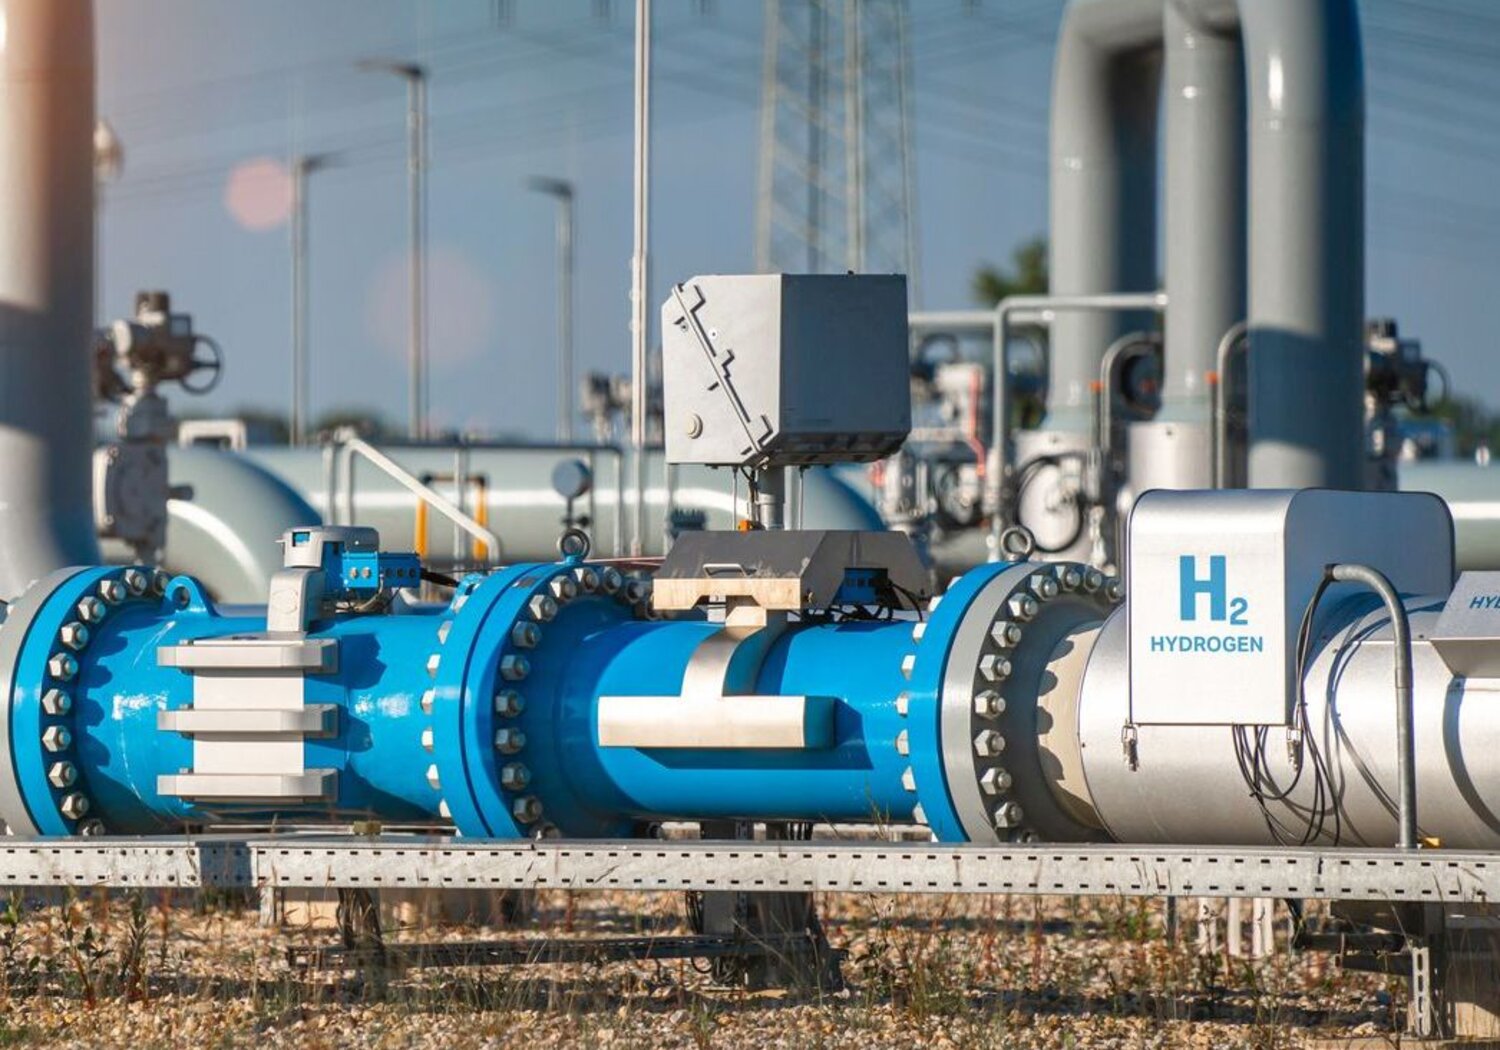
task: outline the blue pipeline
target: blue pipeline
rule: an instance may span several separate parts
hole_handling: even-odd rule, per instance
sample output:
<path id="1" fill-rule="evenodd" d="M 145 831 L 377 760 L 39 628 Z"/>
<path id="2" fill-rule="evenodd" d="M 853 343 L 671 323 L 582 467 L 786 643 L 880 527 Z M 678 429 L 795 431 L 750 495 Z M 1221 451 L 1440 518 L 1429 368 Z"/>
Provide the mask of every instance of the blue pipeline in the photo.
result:
<path id="1" fill-rule="evenodd" d="M 121 570 L 85 570 L 56 587 L 33 619 L 12 674 L 11 727 L 14 773 L 34 822 L 44 834 L 76 834 L 82 824 L 58 813 L 63 791 L 47 782 L 47 763 L 58 757 L 35 744 L 49 723 L 67 723 L 81 791 L 108 833 L 144 833 L 212 823 L 341 822 L 364 818 L 393 823 L 451 820 L 464 836 L 513 837 L 554 830 L 573 836 L 623 835 L 648 820 L 726 818 L 823 821 L 914 820 L 918 802 L 947 809 L 940 777 L 929 771 L 919 796 L 910 769 L 937 770 L 935 687 L 957 617 L 951 614 L 929 624 L 912 682 L 912 623 L 853 620 L 794 624 L 767 650 L 755 687 L 759 694 L 828 697 L 835 702 L 832 746 L 799 750 L 601 748 L 596 723 L 599 696 L 678 696 L 693 651 L 716 627 L 702 620 L 644 621 L 622 595 L 584 594 L 539 620 L 536 605 L 577 569 L 576 564 L 520 565 L 463 581 L 450 604 L 316 620 L 308 635 L 338 642 L 337 671 L 306 676 L 304 700 L 338 707 L 336 735 L 304 740 L 304 767 L 336 771 L 333 797 L 299 804 L 199 801 L 158 794 L 157 777 L 193 767 L 193 740 L 157 726 L 157 713 L 193 703 L 192 673 L 158 663 L 158 650 L 184 641 L 265 631 L 265 616 L 221 613 L 184 577 L 112 607 L 77 656 L 77 672 L 68 682 L 53 681 L 46 662 L 58 652 L 57 633 L 85 597 Z M 67 716 L 49 716 L 40 703 L 47 689 L 59 685 L 74 697 Z M 512 752 L 496 747 L 500 730 L 525 738 Z M 933 753 L 903 755 L 903 745 Z M 523 782 L 505 776 L 524 766 Z"/>
<path id="2" fill-rule="evenodd" d="M 567 666 L 564 690 L 574 711 L 563 747 L 571 756 L 575 804 L 591 813 L 617 812 L 644 820 L 678 817 L 910 822 L 917 796 L 901 786 L 906 759 L 897 752 L 897 737 L 906 726 L 896 703 L 904 687 L 900 664 L 902 651 L 910 646 L 911 624 L 858 622 L 793 626 L 767 651 L 756 685 L 757 694 L 833 697 L 834 731 L 831 747 L 802 750 L 735 750 L 599 748 L 593 730 L 597 696 L 671 696 L 680 693 L 685 669 L 696 647 L 716 629 L 712 624 L 688 622 L 626 624 L 591 642 Z"/>

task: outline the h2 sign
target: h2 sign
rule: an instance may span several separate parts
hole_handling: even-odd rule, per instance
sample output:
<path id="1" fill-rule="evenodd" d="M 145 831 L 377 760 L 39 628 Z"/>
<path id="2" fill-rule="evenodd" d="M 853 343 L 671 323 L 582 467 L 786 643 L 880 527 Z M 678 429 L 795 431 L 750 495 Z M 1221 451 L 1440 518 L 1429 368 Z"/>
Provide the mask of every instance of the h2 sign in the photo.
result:
<path id="1" fill-rule="evenodd" d="M 1209 620 L 1223 621 L 1233 626 L 1247 626 L 1248 600 L 1242 596 L 1229 597 L 1227 589 L 1227 556 L 1220 554 L 1207 556 L 1208 574 L 1206 578 L 1198 576 L 1198 557 L 1182 554 L 1179 559 L 1180 588 L 1180 619 L 1184 621 L 1196 621 L 1200 597 L 1207 597 L 1209 604 Z"/>
<path id="2" fill-rule="evenodd" d="M 1405 593 L 1444 593 L 1452 586 L 1452 522 L 1441 499 L 1419 494 L 1313 490 L 1155 491 L 1141 494 L 1130 516 L 1126 580 L 1131 720 L 1139 724 L 1286 725 L 1294 698 L 1296 632 L 1305 608 L 1328 563 L 1353 562 L 1379 566 Z"/>

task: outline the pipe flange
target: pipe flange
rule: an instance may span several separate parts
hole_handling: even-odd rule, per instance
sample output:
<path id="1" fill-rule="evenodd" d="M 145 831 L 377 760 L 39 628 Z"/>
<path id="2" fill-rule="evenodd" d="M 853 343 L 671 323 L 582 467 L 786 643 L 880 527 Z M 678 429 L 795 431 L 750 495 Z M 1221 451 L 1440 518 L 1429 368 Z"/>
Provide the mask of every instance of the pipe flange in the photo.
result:
<path id="1" fill-rule="evenodd" d="M 1084 624 L 1103 620 L 1118 601 L 1116 593 L 1103 584 L 1091 590 L 1083 585 L 1089 571 L 1082 565 L 1017 563 L 990 577 L 968 603 L 962 621 L 952 633 L 942 685 L 940 723 L 941 749 L 947 789 L 966 840 L 983 843 L 1029 841 L 1036 838 L 1082 840 L 1100 837 L 1097 829 L 1081 826 L 1058 805 L 1049 788 L 1038 745 L 1038 699 L 1048 663 L 1064 637 Z"/>
<path id="2" fill-rule="evenodd" d="M 600 581 L 592 592 L 575 587 L 577 565 L 566 563 L 517 565 L 477 580 L 452 622 L 434 680 L 431 742 L 439 792 L 459 832 L 465 836 L 525 838 L 544 822 L 562 826 L 571 834 L 616 835 L 628 831 L 628 822 L 603 821 L 590 815 L 580 800 L 575 800 L 560 756 L 566 754 L 556 700 L 567 665 L 576 658 L 579 634 L 632 618 L 632 605 L 616 598 L 624 579 L 610 591 Z"/>
<path id="3" fill-rule="evenodd" d="M 0 768 L 11 775 L 0 774 L 0 817 L 15 834 L 63 835 L 102 832 L 102 822 L 88 815 L 92 805 L 87 782 L 88 764 L 77 761 L 75 722 L 92 676 L 87 650 L 103 622 L 124 608 L 144 604 L 156 605 L 165 600 L 153 584 L 159 574 L 148 566 L 63 568 L 35 584 L 10 606 L 0 637 Z"/>

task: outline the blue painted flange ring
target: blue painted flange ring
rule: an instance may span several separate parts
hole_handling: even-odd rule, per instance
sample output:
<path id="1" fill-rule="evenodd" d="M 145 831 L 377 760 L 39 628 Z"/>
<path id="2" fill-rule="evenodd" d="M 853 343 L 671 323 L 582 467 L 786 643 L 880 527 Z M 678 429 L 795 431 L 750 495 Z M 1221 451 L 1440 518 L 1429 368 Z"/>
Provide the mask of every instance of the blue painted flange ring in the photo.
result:
<path id="1" fill-rule="evenodd" d="M 465 738 L 470 663 L 484 655 L 475 653 L 475 641 L 506 595 L 511 583 L 538 567 L 524 564 L 509 567 L 486 577 L 469 577 L 462 581 L 443 619 L 448 628 L 439 627 L 432 654 L 437 658 L 430 715 L 438 783 L 434 785 L 459 833 L 471 837 L 519 837 L 521 833 L 506 812 L 500 818 L 486 812 L 473 788 L 482 768 L 471 768 L 471 746 Z"/>
<path id="2" fill-rule="evenodd" d="M 923 819 L 940 841 L 958 842 L 968 839 L 949 792 L 942 756 L 941 720 L 941 697 L 944 675 L 954 636 L 974 600 L 991 581 L 1014 566 L 1011 562 L 985 564 L 957 579 L 929 613 L 920 641 L 913 644 L 914 656 L 907 682 L 910 768 Z"/>
<path id="3" fill-rule="evenodd" d="M 88 764 L 78 760 L 71 705 L 79 686 L 87 684 L 92 669 L 84 653 L 99 623 L 122 605 L 134 602 L 159 602 L 164 577 L 146 566 L 62 570 L 34 589 L 42 598 L 24 629 L 17 658 L 6 665 L 15 668 L 5 695 L 9 702 L 8 723 L 11 765 L 27 813 L 38 834 L 67 835 L 99 828 L 98 822 L 88 817 L 89 798 L 84 770 Z M 42 700 L 52 690 L 69 699 L 69 710 L 47 711 Z M 48 730 L 60 730 L 75 739 L 46 744 Z M 72 769 L 68 780 L 55 782 L 48 775 Z M 7 623 L 3 635 L 22 625 Z M 88 601 L 91 615 L 84 615 L 84 603 Z"/>

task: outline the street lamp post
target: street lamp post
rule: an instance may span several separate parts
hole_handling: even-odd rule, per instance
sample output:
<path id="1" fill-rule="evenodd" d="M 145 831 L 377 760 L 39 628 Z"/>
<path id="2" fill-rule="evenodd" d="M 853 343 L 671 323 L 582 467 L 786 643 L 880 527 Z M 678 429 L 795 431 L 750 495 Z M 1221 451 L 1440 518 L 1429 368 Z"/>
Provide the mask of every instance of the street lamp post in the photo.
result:
<path id="1" fill-rule="evenodd" d="M 428 437 L 428 360 L 426 340 L 425 297 L 426 273 L 425 244 L 426 72 L 424 66 L 387 59 L 363 59 L 356 64 L 363 71 L 389 73 L 403 78 L 407 85 L 408 172 L 409 176 L 409 249 L 410 323 L 408 345 L 409 367 L 409 435 L 418 441 Z"/>
<path id="2" fill-rule="evenodd" d="M 572 442 L 574 431 L 574 396 L 573 294 L 574 276 L 574 188 L 570 181 L 547 177 L 532 177 L 527 184 L 532 190 L 552 196 L 557 203 L 556 230 L 558 273 L 557 331 L 558 349 L 557 378 L 557 440 L 562 443 Z"/>
<path id="3" fill-rule="evenodd" d="M 310 282 L 308 262 L 308 177 L 314 172 L 330 165 L 330 154 L 303 154 L 294 158 L 291 168 L 292 177 L 291 242 L 292 322 L 292 363 L 290 441 L 295 447 L 305 443 L 308 429 L 310 359 L 308 345 Z"/>

